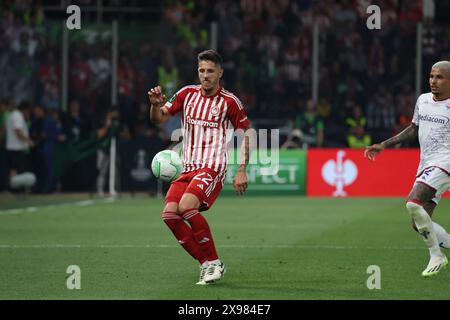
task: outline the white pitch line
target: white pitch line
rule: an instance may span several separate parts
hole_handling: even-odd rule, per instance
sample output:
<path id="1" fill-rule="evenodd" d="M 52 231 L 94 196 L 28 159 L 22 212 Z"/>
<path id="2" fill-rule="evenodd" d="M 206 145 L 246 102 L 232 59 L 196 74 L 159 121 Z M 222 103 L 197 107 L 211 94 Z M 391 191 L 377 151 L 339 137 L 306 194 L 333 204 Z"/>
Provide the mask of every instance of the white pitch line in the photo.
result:
<path id="1" fill-rule="evenodd" d="M 111 203 L 117 200 L 112 197 L 99 200 L 86 200 L 56 204 L 47 205 L 43 206 L 34 206 L 15 209 L 4 210 L 0 210 L 0 216 L 5 215 L 13 215 L 25 213 L 33 213 L 37 212 L 41 209 L 54 209 L 60 207 L 76 206 L 83 207 L 93 205 L 97 203 Z"/>
<path id="2" fill-rule="evenodd" d="M 424 247 L 407 246 L 403 247 L 384 246 L 380 247 L 372 247 L 368 246 L 364 247 L 352 246 L 336 246 L 320 245 L 316 246 L 312 245 L 311 246 L 305 245 L 219 245 L 218 248 L 248 249 L 321 249 L 344 250 L 374 250 L 378 249 L 389 250 L 423 250 Z M 159 248 L 178 248 L 178 245 L 163 245 L 165 244 L 157 245 L 150 245 L 114 244 L 95 245 L 73 244 L 32 244 L 28 245 L 10 244 L 0 244 L 0 249 L 56 249 L 79 248 L 83 249 L 88 248 L 142 248 L 146 249 Z"/>

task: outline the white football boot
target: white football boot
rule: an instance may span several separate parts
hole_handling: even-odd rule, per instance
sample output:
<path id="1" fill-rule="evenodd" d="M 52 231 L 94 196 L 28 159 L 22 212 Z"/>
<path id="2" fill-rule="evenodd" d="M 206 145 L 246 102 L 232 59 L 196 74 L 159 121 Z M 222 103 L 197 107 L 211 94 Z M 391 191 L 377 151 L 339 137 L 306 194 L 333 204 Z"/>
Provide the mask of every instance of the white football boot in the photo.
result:
<path id="1" fill-rule="evenodd" d="M 224 275 L 226 271 L 224 264 L 221 262 L 217 263 L 210 263 L 210 264 L 207 269 L 204 278 L 204 282 L 207 283 L 212 283 L 221 279 Z"/>
<path id="2" fill-rule="evenodd" d="M 431 258 L 428 265 L 424 271 L 422 272 L 422 276 L 425 277 L 429 277 L 433 276 L 437 274 L 442 270 L 446 268 L 448 264 L 448 260 L 446 256 L 442 255 L 443 256 L 436 256 Z"/>
<path id="3" fill-rule="evenodd" d="M 207 285 L 207 284 L 204 280 L 205 275 L 208 267 L 204 267 L 200 265 L 200 272 L 199 281 L 195 284 L 198 285 Z"/>

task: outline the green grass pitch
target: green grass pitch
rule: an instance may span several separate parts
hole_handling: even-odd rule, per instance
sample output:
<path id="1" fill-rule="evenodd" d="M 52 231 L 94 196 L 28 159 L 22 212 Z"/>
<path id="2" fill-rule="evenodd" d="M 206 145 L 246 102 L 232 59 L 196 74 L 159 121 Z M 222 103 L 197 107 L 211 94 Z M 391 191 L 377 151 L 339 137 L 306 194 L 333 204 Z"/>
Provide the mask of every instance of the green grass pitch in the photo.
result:
<path id="1" fill-rule="evenodd" d="M 284 299 L 449 299 L 450 269 L 445 270 L 432 279 L 423 279 L 420 274 L 428 262 L 428 252 L 419 236 L 411 230 L 409 217 L 402 198 L 360 198 L 344 199 L 289 197 L 220 197 L 212 209 L 206 213 L 221 257 L 227 266 L 227 274 L 219 283 L 205 287 L 194 285 L 198 277 L 198 265 L 179 245 L 161 219 L 163 200 L 145 197 L 123 197 L 113 202 L 99 200 L 77 203 L 70 199 L 61 199 L 57 197 L 33 198 L 17 201 L 0 200 L 0 299 Z M 78 265 L 81 270 L 81 290 L 69 290 L 66 286 L 68 265 Z M 450 200 L 443 199 L 435 212 L 435 220 L 450 230 Z M 366 268 L 375 264 L 381 268 L 381 289 L 369 290 L 366 285 L 369 275 Z M 24 209 L 12 210 L 19 203 Z"/>

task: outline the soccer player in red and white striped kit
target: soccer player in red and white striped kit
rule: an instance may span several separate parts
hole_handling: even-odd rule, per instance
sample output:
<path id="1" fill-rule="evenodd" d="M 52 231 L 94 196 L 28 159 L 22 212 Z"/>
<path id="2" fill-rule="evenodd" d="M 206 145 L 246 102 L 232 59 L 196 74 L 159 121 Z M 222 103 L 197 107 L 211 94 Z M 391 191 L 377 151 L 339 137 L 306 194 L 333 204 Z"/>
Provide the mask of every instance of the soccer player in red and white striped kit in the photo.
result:
<path id="1" fill-rule="evenodd" d="M 167 101 L 160 86 L 153 87 L 148 93 L 151 105 L 150 114 L 151 120 L 157 124 L 163 123 L 180 111 L 181 115 L 183 138 L 183 171 L 180 177 L 172 182 L 165 199 L 165 206 L 162 214 L 162 218 L 185 250 L 200 263 L 200 278 L 197 284 L 204 285 L 220 280 L 225 272 L 225 268 L 218 255 L 208 222 L 200 212 L 210 209 L 221 191 L 224 182 L 227 166 L 227 130 L 232 129 L 241 129 L 245 132 L 249 127 L 250 123 L 242 104 L 236 96 L 222 87 L 220 81 L 223 73 L 221 56 L 215 50 L 207 50 L 198 54 L 198 74 L 200 85 L 185 86 Z M 234 187 L 237 194 L 241 195 L 246 191 L 248 183 L 246 172 L 246 168 L 249 158 L 249 137 L 245 136 L 242 143 L 241 156 L 242 161 L 234 179 Z"/>

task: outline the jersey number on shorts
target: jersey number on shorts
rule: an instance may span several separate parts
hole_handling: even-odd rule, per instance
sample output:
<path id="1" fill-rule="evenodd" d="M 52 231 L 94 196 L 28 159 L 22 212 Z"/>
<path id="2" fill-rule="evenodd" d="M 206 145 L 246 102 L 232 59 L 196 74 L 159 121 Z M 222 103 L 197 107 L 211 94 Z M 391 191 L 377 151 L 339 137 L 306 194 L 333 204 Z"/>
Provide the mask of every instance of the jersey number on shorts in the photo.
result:
<path id="1" fill-rule="evenodd" d="M 202 181 L 207 187 L 213 180 L 211 174 L 204 172 L 202 172 L 194 177 L 193 180 L 197 180 Z"/>

